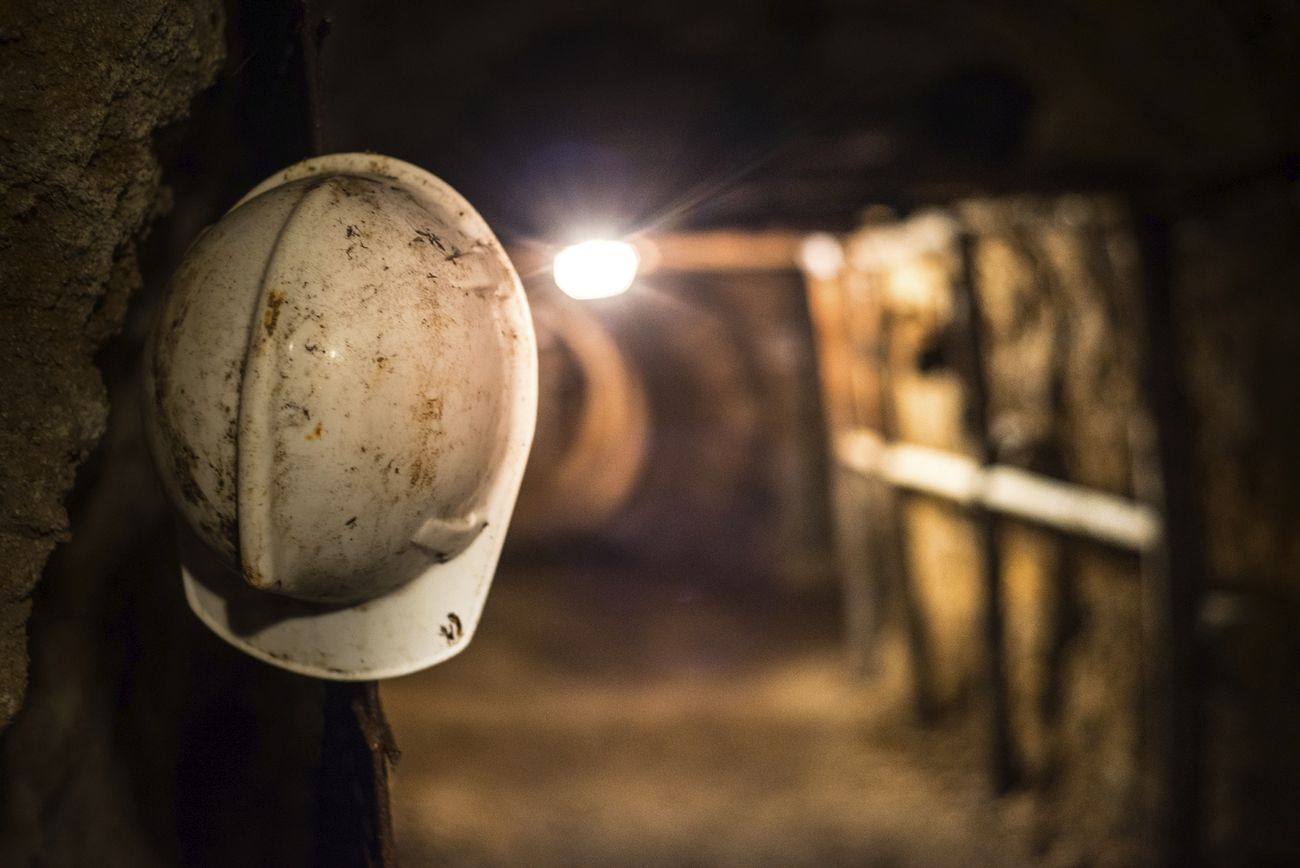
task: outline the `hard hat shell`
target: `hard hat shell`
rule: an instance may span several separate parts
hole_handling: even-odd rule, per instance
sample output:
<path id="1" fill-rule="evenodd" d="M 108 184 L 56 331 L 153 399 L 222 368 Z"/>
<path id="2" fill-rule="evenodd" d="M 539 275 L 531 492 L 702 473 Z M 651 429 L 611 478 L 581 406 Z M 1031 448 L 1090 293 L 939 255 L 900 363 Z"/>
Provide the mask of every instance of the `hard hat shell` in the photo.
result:
<path id="1" fill-rule="evenodd" d="M 187 599 L 198 617 L 224 639 L 258 658 L 300 673 L 341 680 L 393 677 L 442 661 L 465 647 L 477 626 L 522 476 L 536 417 L 536 348 L 527 304 L 517 275 L 496 238 L 470 204 L 439 179 L 408 163 L 372 154 L 336 154 L 300 162 L 258 185 L 194 243 L 173 278 L 151 340 L 146 377 L 146 431 L 168 493 L 184 520 L 182 570 Z"/>

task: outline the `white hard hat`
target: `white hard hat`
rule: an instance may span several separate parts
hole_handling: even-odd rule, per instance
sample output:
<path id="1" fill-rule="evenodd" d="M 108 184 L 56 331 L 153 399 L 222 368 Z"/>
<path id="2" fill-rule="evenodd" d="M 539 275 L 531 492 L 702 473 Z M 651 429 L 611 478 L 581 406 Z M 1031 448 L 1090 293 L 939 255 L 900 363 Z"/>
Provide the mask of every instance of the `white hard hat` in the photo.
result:
<path id="1" fill-rule="evenodd" d="M 335 154 L 301 162 L 258 185 L 194 243 L 174 276 L 151 340 L 146 376 L 146 430 L 167 491 L 194 542 L 181 548 L 186 599 L 199 618 L 228 642 L 274 665 L 317 677 L 350 680 L 396 676 L 440 662 L 461 650 L 473 636 L 498 559 L 533 435 L 537 396 L 536 350 L 530 316 L 518 276 L 486 223 L 461 196 L 428 172 L 395 159 L 369 154 Z"/>

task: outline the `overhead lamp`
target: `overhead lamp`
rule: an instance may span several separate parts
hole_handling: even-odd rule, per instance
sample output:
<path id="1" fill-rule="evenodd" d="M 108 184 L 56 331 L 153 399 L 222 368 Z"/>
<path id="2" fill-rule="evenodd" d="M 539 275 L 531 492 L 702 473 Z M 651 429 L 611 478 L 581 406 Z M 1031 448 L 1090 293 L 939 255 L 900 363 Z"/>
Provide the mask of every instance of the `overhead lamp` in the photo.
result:
<path id="1" fill-rule="evenodd" d="M 553 260 L 553 275 L 557 286 L 567 295 L 575 299 L 588 300 L 612 297 L 627 291 L 635 280 L 640 264 L 640 257 L 635 247 L 628 242 L 613 240 L 588 240 L 562 249 Z"/>

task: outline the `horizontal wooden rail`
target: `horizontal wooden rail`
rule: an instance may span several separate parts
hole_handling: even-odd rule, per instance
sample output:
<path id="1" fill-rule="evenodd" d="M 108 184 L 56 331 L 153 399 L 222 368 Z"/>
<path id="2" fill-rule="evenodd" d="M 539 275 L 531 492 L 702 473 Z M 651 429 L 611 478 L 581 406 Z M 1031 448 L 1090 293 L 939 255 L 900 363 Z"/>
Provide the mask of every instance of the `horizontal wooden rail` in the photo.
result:
<path id="1" fill-rule="evenodd" d="M 836 461 L 857 473 L 881 479 L 897 487 L 935 496 L 963 505 L 980 505 L 987 509 L 1139 552 L 1150 551 L 1161 539 L 1161 522 L 1157 510 L 1145 504 L 1005 465 L 982 466 L 973 457 L 930 447 L 904 443 L 886 444 L 877 433 L 864 428 L 840 433 L 835 442 Z"/>

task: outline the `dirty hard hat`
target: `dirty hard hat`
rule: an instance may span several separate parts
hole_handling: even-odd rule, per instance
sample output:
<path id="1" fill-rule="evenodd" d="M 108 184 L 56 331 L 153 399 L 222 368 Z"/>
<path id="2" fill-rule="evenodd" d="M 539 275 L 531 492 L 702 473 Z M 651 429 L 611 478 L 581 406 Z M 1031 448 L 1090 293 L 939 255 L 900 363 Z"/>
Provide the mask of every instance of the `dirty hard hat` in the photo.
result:
<path id="1" fill-rule="evenodd" d="M 188 601 L 201 620 L 228 642 L 274 665 L 323 678 L 366 679 L 401 675 L 447 659 L 467 645 L 479 619 L 523 473 L 536 415 L 536 349 L 526 300 L 514 269 L 483 219 L 449 186 L 415 166 L 373 154 L 336 154 L 299 163 L 258 185 L 194 243 L 175 274 L 151 338 L 146 373 L 146 431 L 167 492 L 182 519 L 182 575 Z"/>

